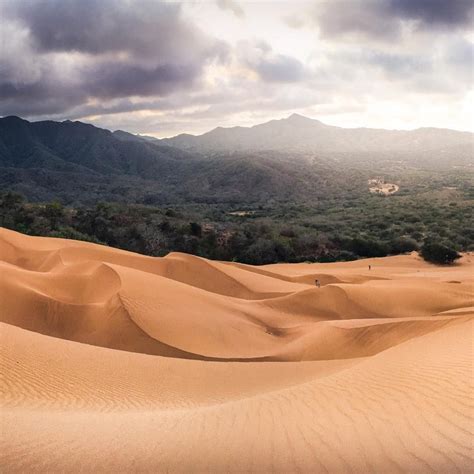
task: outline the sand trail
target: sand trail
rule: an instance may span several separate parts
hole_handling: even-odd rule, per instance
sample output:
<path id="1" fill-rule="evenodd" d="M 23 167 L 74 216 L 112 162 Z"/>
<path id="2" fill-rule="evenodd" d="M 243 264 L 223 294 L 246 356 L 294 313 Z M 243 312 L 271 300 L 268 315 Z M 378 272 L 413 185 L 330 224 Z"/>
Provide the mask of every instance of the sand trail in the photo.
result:
<path id="1" fill-rule="evenodd" d="M 333 264 L 282 264 L 259 267 L 212 261 L 176 252 L 164 258 L 152 258 L 83 242 L 30 237 L 0 228 L 0 360 L 2 377 L 0 422 L 2 471 L 9 472 L 469 472 L 473 471 L 473 390 L 472 325 L 474 313 L 474 256 L 467 254 L 453 267 L 434 267 L 411 255 Z M 315 278 L 321 279 L 321 289 L 314 286 Z"/>

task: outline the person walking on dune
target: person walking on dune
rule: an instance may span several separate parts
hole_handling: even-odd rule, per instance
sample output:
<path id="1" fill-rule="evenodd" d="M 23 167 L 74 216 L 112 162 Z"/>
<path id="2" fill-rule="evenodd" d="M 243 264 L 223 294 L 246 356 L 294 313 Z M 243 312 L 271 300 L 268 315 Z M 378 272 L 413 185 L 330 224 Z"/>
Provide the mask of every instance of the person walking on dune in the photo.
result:
<path id="1" fill-rule="evenodd" d="M 320 288 L 321 284 L 320 286 L 320 280 L 318 279 L 316 279 L 315 282 L 316 287 L 319 288 Z"/>

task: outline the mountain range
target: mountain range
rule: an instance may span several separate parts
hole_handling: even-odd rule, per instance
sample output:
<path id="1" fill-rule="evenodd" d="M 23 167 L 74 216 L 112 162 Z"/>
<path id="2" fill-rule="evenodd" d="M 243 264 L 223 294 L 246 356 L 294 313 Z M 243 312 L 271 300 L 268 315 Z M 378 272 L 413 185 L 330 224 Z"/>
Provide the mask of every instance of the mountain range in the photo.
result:
<path id="1" fill-rule="evenodd" d="M 184 134 L 162 140 L 132 134 L 121 130 L 113 132 L 80 122 L 29 121 L 13 116 L 0 118 L 0 185 L 2 190 L 16 190 L 37 201 L 57 199 L 67 202 L 94 202 L 98 200 L 137 202 L 153 204 L 175 202 L 255 202 L 271 199 L 284 200 L 324 193 L 328 186 L 347 181 L 348 171 L 362 181 L 368 172 L 392 166 L 394 160 L 413 166 L 421 161 L 426 166 L 449 166 L 472 163 L 473 133 L 428 128 L 411 131 L 397 131 L 366 129 L 347 129 L 326 125 L 319 121 L 294 114 L 287 118 L 249 127 L 218 128 L 199 136 Z"/>
<path id="2" fill-rule="evenodd" d="M 162 139 L 161 143 L 187 150 L 202 152 L 227 151 L 256 151 L 271 150 L 313 153 L 329 153 L 348 152 L 352 153 L 395 152 L 413 153 L 414 151 L 445 150 L 454 147 L 473 147 L 473 133 L 433 128 L 423 128 L 411 131 L 362 128 L 350 129 L 327 125 L 317 120 L 311 119 L 298 114 L 293 114 L 287 118 L 271 121 L 251 127 L 218 128 L 199 136 L 183 134 L 167 139 Z"/>

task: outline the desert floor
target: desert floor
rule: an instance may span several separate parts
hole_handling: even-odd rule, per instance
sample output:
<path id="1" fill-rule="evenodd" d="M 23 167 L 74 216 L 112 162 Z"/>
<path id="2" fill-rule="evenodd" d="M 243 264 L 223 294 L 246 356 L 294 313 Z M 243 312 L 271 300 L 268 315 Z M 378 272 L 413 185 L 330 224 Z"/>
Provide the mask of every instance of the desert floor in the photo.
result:
<path id="1" fill-rule="evenodd" d="M 26 236 L 0 228 L 0 327 L 1 357 L 0 465 L 2 472 L 360 472 L 472 472 L 474 468 L 473 441 L 473 377 L 474 255 L 466 253 L 457 265 L 440 267 L 424 263 L 416 254 L 333 264 L 279 264 L 260 267 L 210 261 L 182 253 L 153 258 L 82 242 Z"/>

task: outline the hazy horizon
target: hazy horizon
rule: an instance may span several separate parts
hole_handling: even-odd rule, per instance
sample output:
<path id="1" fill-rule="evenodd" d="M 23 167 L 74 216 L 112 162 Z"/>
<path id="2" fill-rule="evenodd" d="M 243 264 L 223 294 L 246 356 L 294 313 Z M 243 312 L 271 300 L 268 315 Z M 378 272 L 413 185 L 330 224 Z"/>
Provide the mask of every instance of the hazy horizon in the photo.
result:
<path id="1" fill-rule="evenodd" d="M 17 115 L 30 120 L 79 120 L 104 128 L 167 138 L 182 133 L 202 134 L 218 126 L 249 126 L 297 113 L 320 120 L 326 124 L 349 128 L 362 127 L 407 130 L 428 127 L 473 131 L 473 5 L 469 1 L 414 0 L 283 2 L 250 2 L 230 0 L 211 2 L 175 2 L 104 0 L 30 2 L 6 0 L 0 4 L 2 20 L 0 59 L 0 116 Z"/>
<path id="2" fill-rule="evenodd" d="M 341 126 L 327 122 L 315 117 L 311 117 L 297 113 L 289 113 L 291 114 L 280 117 L 271 118 L 264 122 L 258 122 L 247 125 L 234 125 L 230 124 L 224 127 L 217 125 L 211 129 L 196 133 L 182 131 L 172 135 L 158 136 L 151 134 L 136 132 L 131 132 L 125 129 L 118 129 L 108 128 L 92 122 L 91 121 L 75 119 L 73 120 L 65 118 L 63 120 L 47 119 L 48 118 L 35 120 L 36 119 L 29 120 L 23 117 L 12 115 L 0 117 L 1 118 L 5 118 L 15 116 L 19 118 L 33 123 L 34 122 L 46 121 L 50 120 L 62 123 L 63 122 L 79 122 L 87 124 L 113 132 L 118 131 L 122 131 L 134 134 L 140 136 L 152 136 L 160 139 L 171 138 L 181 135 L 189 135 L 200 136 L 210 132 L 218 128 L 232 129 L 233 128 L 251 128 L 255 126 L 262 125 L 269 122 L 286 120 L 290 119 L 294 114 L 307 119 L 320 122 L 324 125 L 339 127 L 345 129 L 355 129 L 366 128 L 375 130 L 396 131 L 412 131 L 431 128 L 442 130 L 449 130 L 459 132 L 474 133 L 473 130 L 452 129 L 445 127 L 437 127 L 423 126 L 411 128 L 391 128 L 375 127 Z"/>

